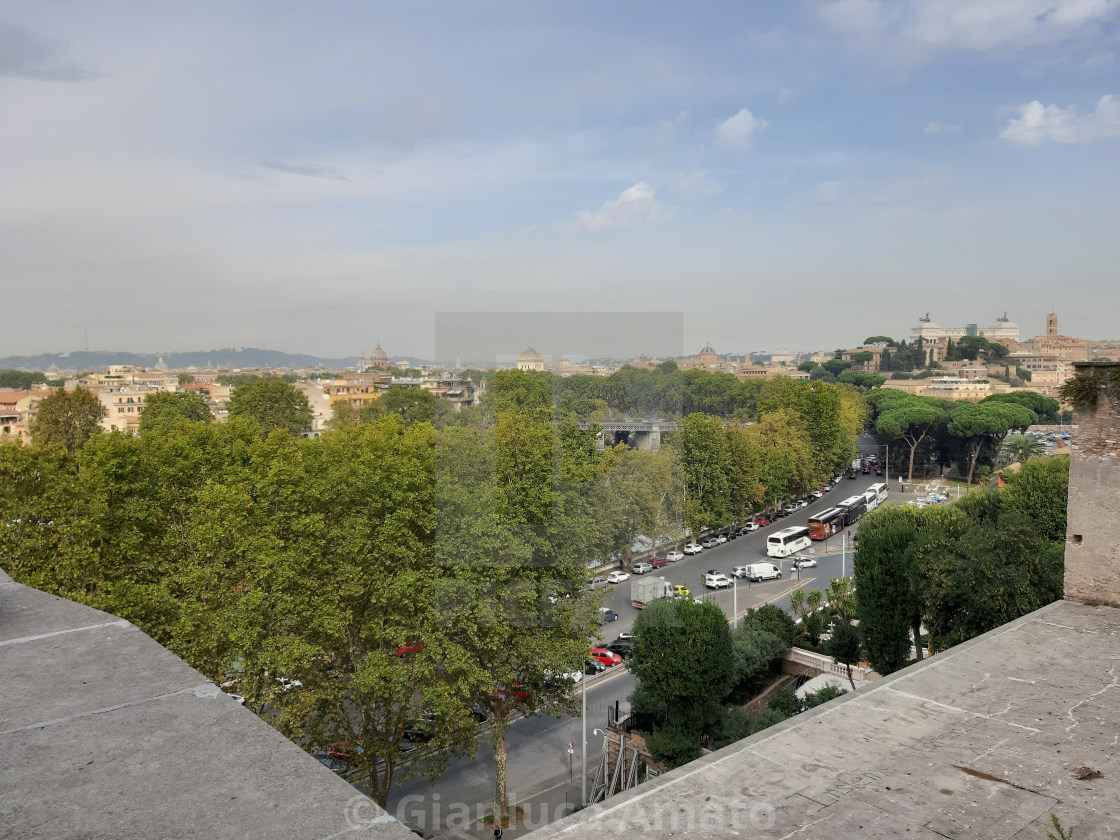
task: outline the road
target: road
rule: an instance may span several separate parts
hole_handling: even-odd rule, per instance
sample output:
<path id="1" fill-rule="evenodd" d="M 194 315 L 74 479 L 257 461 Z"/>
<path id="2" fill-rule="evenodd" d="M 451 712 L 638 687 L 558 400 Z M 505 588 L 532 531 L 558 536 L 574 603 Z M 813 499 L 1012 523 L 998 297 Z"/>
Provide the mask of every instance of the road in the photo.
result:
<path id="1" fill-rule="evenodd" d="M 788 559 L 781 563 L 783 578 L 760 583 L 736 582 L 736 590 L 709 591 L 703 587 L 704 573 L 711 568 L 727 572 L 735 566 L 758 562 L 780 562 L 766 556 L 766 535 L 789 525 L 804 525 L 809 517 L 885 478 L 859 474 L 855 480 L 847 479 L 805 509 L 750 534 L 654 571 L 674 583 L 684 583 L 695 595 L 716 602 L 730 619 L 736 599 L 739 613 L 771 601 L 789 612 L 788 593 L 799 586 L 825 590 L 831 578 L 852 574 L 851 529 L 846 554 L 842 554 L 843 533 L 800 553 L 814 556 L 819 566 L 795 572 Z M 527 823 L 505 832 L 510 838 L 558 819 L 579 803 L 582 726 L 580 717 L 533 717 L 515 721 L 506 732 L 508 790 L 512 802 L 523 804 L 529 811 Z M 492 747 L 481 737 L 476 758 L 452 760 L 433 788 L 425 779 L 410 779 L 391 791 L 387 810 L 399 819 L 421 825 L 428 835 L 489 837 L 491 832 L 477 820 L 491 809 L 494 798 Z M 590 787 L 603 739 L 592 730 L 605 727 L 609 710 L 617 703 L 625 715 L 635 683 L 630 673 L 619 667 L 587 681 L 587 757 Z M 605 605 L 618 612 L 619 618 L 601 628 L 603 643 L 631 630 L 639 612 L 630 606 L 630 581 L 611 587 Z M 860 438 L 861 454 L 874 454 L 875 448 L 872 438 Z M 566 745 L 570 740 L 575 746 L 570 769 Z"/>

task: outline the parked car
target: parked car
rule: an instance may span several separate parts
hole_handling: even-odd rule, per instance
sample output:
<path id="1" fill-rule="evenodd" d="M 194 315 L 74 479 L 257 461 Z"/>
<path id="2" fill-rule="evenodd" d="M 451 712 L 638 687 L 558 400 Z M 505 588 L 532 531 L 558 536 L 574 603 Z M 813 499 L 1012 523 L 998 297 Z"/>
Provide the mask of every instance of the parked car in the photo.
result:
<path id="1" fill-rule="evenodd" d="M 608 586 L 607 585 L 607 581 L 602 577 L 594 577 L 594 578 L 586 580 L 583 586 L 583 590 L 591 591 Z"/>
<path id="2" fill-rule="evenodd" d="M 736 566 L 729 572 L 731 577 L 742 579 L 748 577 L 748 566 L 744 565 Z"/>
<path id="3" fill-rule="evenodd" d="M 650 562 L 638 562 L 633 565 L 633 573 L 639 575 L 648 573 L 652 571 L 654 567 Z"/>
<path id="4" fill-rule="evenodd" d="M 740 530 L 741 534 L 746 534 L 757 530 L 760 526 L 760 521 L 753 521 L 751 522 L 744 523 Z"/>
<path id="5" fill-rule="evenodd" d="M 691 590 L 682 584 L 675 584 L 673 587 L 673 596 L 681 598 L 689 598 L 691 595 Z"/>
<path id="6" fill-rule="evenodd" d="M 650 560 L 649 565 L 654 569 L 662 568 L 667 566 L 669 564 L 669 560 L 666 558 L 659 558 L 655 557 Z"/>
<path id="7" fill-rule="evenodd" d="M 588 658 L 585 663 L 584 673 L 588 675 L 594 675 L 605 671 L 607 666 L 596 659 Z"/>
<path id="8" fill-rule="evenodd" d="M 705 574 L 705 579 L 704 583 L 706 588 L 715 589 L 727 588 L 733 586 L 733 581 L 727 575 L 722 572 L 716 571 L 712 571 Z"/>
<path id="9" fill-rule="evenodd" d="M 676 562 L 684 559 L 685 554 L 680 551 L 674 550 L 667 553 L 665 559 L 670 562 Z"/>
<path id="10" fill-rule="evenodd" d="M 683 553 L 687 555 L 694 555 L 700 553 L 704 547 L 696 542 L 691 542 L 684 545 L 683 549 Z"/>
<path id="11" fill-rule="evenodd" d="M 808 568 L 817 566 L 817 562 L 814 558 L 807 556 L 796 556 L 792 558 L 793 568 Z"/>
<path id="12" fill-rule="evenodd" d="M 617 639 L 604 646 L 607 650 L 620 656 L 624 659 L 629 658 L 633 652 L 633 644 L 631 640 L 625 639 Z"/>
<path id="13" fill-rule="evenodd" d="M 617 654 L 610 651 L 605 648 L 594 648 L 590 650 L 589 655 L 592 659 L 610 667 L 622 664 L 622 658 Z"/>
<path id="14" fill-rule="evenodd" d="M 612 609 L 605 607 L 601 607 L 599 610 L 599 614 L 598 619 L 600 624 L 614 621 L 618 618 L 618 614 Z"/>
<path id="15" fill-rule="evenodd" d="M 740 529 L 735 528 L 727 532 L 726 537 L 728 541 L 737 539 L 741 532 Z"/>
<path id="16" fill-rule="evenodd" d="M 709 537 L 702 542 L 703 547 L 707 549 L 711 549 L 717 547 L 720 543 L 718 539 L 714 537 Z"/>
<path id="17" fill-rule="evenodd" d="M 312 753 L 312 757 L 316 758 L 322 764 L 336 774 L 341 774 L 346 772 L 348 768 L 345 762 L 339 760 L 333 757 L 328 753 Z"/>
<path id="18" fill-rule="evenodd" d="M 767 526 L 771 524 L 773 520 L 770 515 L 765 515 L 756 519 L 754 524 L 759 527 L 763 527 Z"/>
<path id="19" fill-rule="evenodd" d="M 718 544 L 724 544 L 729 540 L 725 534 L 720 534 L 715 537 Z"/>
<path id="20" fill-rule="evenodd" d="M 616 584 L 624 582 L 630 578 L 629 574 L 623 571 L 616 570 L 609 573 L 606 579 L 608 584 Z"/>
<path id="21" fill-rule="evenodd" d="M 820 489 L 812 491 L 811 495 L 813 499 L 819 499 L 823 498 L 824 491 Z"/>

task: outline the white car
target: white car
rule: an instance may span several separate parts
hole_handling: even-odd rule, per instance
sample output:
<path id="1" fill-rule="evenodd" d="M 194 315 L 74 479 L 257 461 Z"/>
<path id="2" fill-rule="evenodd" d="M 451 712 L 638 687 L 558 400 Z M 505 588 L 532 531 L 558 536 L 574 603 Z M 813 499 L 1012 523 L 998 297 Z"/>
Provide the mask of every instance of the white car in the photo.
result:
<path id="1" fill-rule="evenodd" d="M 685 554 L 680 551 L 672 550 L 674 551 L 669 551 L 666 555 L 666 559 L 671 562 L 676 562 L 684 559 Z"/>
<path id="2" fill-rule="evenodd" d="M 683 549 L 683 553 L 687 555 L 693 555 L 698 554 L 703 550 L 703 546 L 695 542 L 691 542 L 684 545 Z"/>
<path id="3" fill-rule="evenodd" d="M 721 534 L 716 537 L 718 544 L 724 544 L 728 541 L 726 535 Z"/>
<path id="4" fill-rule="evenodd" d="M 607 577 L 607 583 L 612 584 L 622 583 L 630 578 L 629 574 L 625 572 L 616 570 L 609 573 Z"/>
<path id="5" fill-rule="evenodd" d="M 714 537 L 710 537 L 705 539 L 702 544 L 704 548 L 708 548 L 709 549 L 717 547 L 720 543 L 718 539 Z"/>
<path id="6" fill-rule="evenodd" d="M 651 572 L 653 568 L 651 564 L 647 562 L 638 562 L 633 565 L 633 573 L 639 575 Z"/>
<path id="7" fill-rule="evenodd" d="M 733 582 L 728 576 L 721 572 L 710 572 L 705 575 L 705 587 L 712 589 L 716 589 L 727 588 L 733 586 Z"/>
<path id="8" fill-rule="evenodd" d="M 811 496 L 815 499 L 822 499 L 824 494 L 822 490 L 813 490 Z"/>
<path id="9" fill-rule="evenodd" d="M 758 530 L 759 526 L 757 522 L 752 522 L 743 523 L 741 531 L 746 532 L 752 532 Z"/>
<path id="10" fill-rule="evenodd" d="M 793 568 L 809 568 L 817 566 L 817 562 L 814 558 L 806 556 L 796 556 L 792 558 Z"/>

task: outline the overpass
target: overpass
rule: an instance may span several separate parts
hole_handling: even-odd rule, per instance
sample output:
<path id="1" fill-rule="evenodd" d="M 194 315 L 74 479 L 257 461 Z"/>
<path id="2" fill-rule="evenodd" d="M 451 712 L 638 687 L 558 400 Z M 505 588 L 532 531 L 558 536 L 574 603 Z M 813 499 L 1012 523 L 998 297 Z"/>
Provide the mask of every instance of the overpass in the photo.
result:
<path id="1" fill-rule="evenodd" d="M 590 423 L 580 423 L 580 429 L 587 429 L 594 425 L 599 426 L 601 430 L 597 438 L 597 445 L 602 448 L 623 443 L 633 448 L 659 451 L 664 433 L 680 430 L 679 422 L 667 420 L 637 420 L 635 421 L 607 421 L 594 424 Z"/>

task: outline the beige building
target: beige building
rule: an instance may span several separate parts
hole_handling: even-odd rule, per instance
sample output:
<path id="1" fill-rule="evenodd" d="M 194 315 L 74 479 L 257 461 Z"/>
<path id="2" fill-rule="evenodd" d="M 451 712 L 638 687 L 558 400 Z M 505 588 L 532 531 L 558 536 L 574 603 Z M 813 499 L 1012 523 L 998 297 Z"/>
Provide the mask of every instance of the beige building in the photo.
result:
<path id="1" fill-rule="evenodd" d="M 518 356 L 516 365 L 518 370 L 527 371 L 543 371 L 545 366 L 543 357 L 533 347 L 528 347 Z"/>
<path id="2" fill-rule="evenodd" d="M 1093 357 L 1093 345 L 1089 340 L 1060 335 L 1058 331 L 1058 318 L 1055 312 L 1047 316 L 1045 333 L 1022 342 L 1012 357 L 1043 357 L 1056 361 L 1090 361 Z"/>
<path id="3" fill-rule="evenodd" d="M 30 426 L 35 415 L 40 401 L 51 393 L 51 389 L 40 389 L 36 390 L 13 390 L 0 392 L 0 442 L 13 439 L 25 443 L 30 441 Z"/>
<path id="4" fill-rule="evenodd" d="M 990 383 L 986 378 L 945 377 L 932 377 L 922 381 L 926 383 L 920 394 L 924 396 L 950 400 L 966 400 L 972 402 L 977 402 L 994 393 Z"/>

